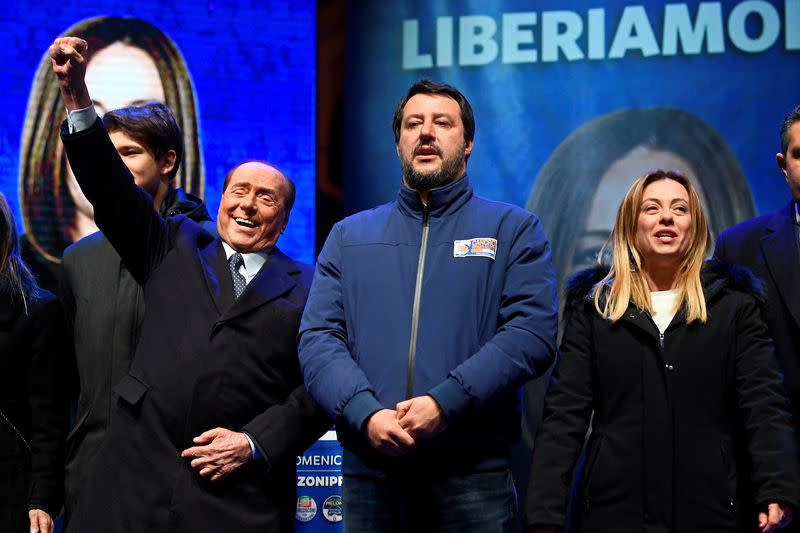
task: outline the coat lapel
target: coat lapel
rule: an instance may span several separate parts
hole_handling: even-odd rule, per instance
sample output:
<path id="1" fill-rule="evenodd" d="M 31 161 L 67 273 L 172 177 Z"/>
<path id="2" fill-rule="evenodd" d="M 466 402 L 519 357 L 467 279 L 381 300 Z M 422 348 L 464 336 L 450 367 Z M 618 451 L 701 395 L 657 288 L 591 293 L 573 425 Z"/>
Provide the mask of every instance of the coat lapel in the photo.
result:
<path id="1" fill-rule="evenodd" d="M 294 261 L 275 248 L 268 260 L 234 303 L 224 311 L 218 322 L 225 322 L 240 316 L 289 292 L 296 284 L 291 274 L 300 271 Z"/>
<path id="2" fill-rule="evenodd" d="M 215 239 L 205 247 L 198 250 L 198 254 L 207 286 L 219 314 L 230 308 L 234 301 L 233 292 L 233 285 L 223 247 L 220 239 Z"/>
<path id="3" fill-rule="evenodd" d="M 790 312 L 796 323 L 800 325 L 800 256 L 793 218 L 793 204 L 790 204 L 787 208 L 775 214 L 765 227 L 761 240 L 761 244 L 768 270 L 775 283 L 776 291 Z"/>

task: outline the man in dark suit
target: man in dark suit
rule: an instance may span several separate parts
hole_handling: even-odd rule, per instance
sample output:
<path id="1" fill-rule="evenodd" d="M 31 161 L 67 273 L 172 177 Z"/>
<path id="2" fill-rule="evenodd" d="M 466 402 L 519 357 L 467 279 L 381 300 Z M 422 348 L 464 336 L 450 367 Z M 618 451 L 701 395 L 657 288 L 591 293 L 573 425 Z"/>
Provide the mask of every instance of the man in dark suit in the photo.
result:
<path id="1" fill-rule="evenodd" d="M 286 226 L 294 197 L 294 186 L 277 168 L 263 163 L 247 162 L 233 169 L 226 178 L 217 219 L 218 238 L 184 215 L 165 220 L 152 208 L 152 198 L 135 183 L 94 112 L 84 81 L 86 41 L 68 37 L 57 39 L 49 50 L 69 117 L 61 129 L 65 149 L 80 186 L 95 209 L 95 220 L 135 278 L 144 288 L 146 310 L 136 353 L 129 372 L 113 390 L 120 396 L 105 440 L 71 523 L 71 531 L 222 531 L 245 528 L 262 531 L 292 531 L 295 502 L 295 456 L 325 431 L 328 421 L 303 387 L 296 351 L 296 335 L 312 272 L 281 253 L 274 244 Z"/>
<path id="2" fill-rule="evenodd" d="M 784 372 L 784 385 L 791 403 L 796 435 L 800 434 L 800 105 L 786 115 L 781 127 L 781 151 L 775 155 L 778 166 L 784 175 L 792 195 L 792 201 L 778 212 L 746 221 L 722 233 L 716 243 L 715 256 L 720 260 L 734 262 L 747 267 L 763 280 L 767 294 L 765 310 L 765 317 L 775 341 L 776 353 Z M 792 531 L 800 531 L 798 524 L 792 524 Z"/>
<path id="3" fill-rule="evenodd" d="M 74 513 L 82 489 L 107 430 L 114 398 L 111 389 L 128 373 L 135 349 L 145 310 L 143 289 L 134 279 L 109 241 L 99 231 L 80 240 L 66 249 L 62 259 L 59 295 L 66 312 L 74 348 L 73 400 L 77 398 L 76 424 L 69 435 L 65 477 L 65 506 L 67 519 Z M 102 121 L 115 147 L 133 176 L 135 184 L 150 194 L 155 210 L 166 219 L 181 214 L 201 224 L 212 233 L 216 231 L 205 205 L 200 199 L 172 185 L 182 162 L 184 151 L 183 134 L 171 110 L 161 103 L 150 103 L 111 111 L 103 115 Z"/>

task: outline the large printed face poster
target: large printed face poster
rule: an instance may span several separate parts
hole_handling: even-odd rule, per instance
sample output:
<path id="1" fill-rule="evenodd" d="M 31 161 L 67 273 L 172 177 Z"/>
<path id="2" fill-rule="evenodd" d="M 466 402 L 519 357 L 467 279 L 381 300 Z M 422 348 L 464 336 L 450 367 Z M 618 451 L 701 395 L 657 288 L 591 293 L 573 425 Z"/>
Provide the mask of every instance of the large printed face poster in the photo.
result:
<path id="1" fill-rule="evenodd" d="M 288 228 L 278 241 L 283 252 L 302 261 L 313 262 L 314 223 L 316 2 L 275 0 L 246 4 L 188 1 L 178 4 L 163 1 L 115 2 L 29 2 L 22 0 L 8 5 L 0 15 L 0 29 L 13 50 L 4 63 L 4 102 L 0 122 L 0 187 L 15 213 L 22 253 L 43 284 L 52 290 L 63 248 L 95 230 L 92 208 L 76 184 L 58 137 L 58 125 L 66 116 L 46 51 L 58 35 L 77 35 L 89 41 L 87 83 L 99 114 L 120 107 L 154 100 L 166 103 L 174 112 L 184 133 L 185 157 L 174 183 L 205 200 L 212 217 L 216 218 L 223 179 L 228 170 L 245 159 L 267 160 L 280 168 L 296 183 L 297 193 Z"/>
<path id="2" fill-rule="evenodd" d="M 561 0 L 421 1 L 348 3 L 345 170 L 345 206 L 348 213 L 392 200 L 400 184 L 401 175 L 390 126 L 395 105 L 415 79 L 428 78 L 453 84 L 468 97 L 475 111 L 476 136 L 466 171 L 478 194 L 525 207 L 539 216 L 550 239 L 560 281 L 580 267 L 593 263 L 613 224 L 617 206 L 633 180 L 652 169 L 678 169 L 693 179 L 702 197 L 715 235 L 739 221 L 783 207 L 791 198 L 774 158 L 780 148 L 779 129 L 784 114 L 800 102 L 797 89 L 800 78 L 800 0 L 700 2 L 565 1 Z"/>

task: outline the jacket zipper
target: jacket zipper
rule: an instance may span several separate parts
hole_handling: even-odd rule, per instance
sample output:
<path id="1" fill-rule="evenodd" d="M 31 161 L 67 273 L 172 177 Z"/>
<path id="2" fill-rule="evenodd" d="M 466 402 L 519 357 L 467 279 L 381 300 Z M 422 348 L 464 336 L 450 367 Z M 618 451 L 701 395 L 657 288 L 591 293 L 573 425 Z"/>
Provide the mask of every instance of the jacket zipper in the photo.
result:
<path id="1" fill-rule="evenodd" d="M 412 313 L 411 331 L 408 355 L 406 398 L 409 399 L 413 397 L 414 387 L 414 378 L 416 351 L 422 283 L 429 230 L 428 208 L 424 205 L 423 210 L 423 218 L 421 243 L 419 255 L 413 304 Z"/>
<path id="2" fill-rule="evenodd" d="M 32 453 L 31 447 L 20 431 L 18 429 L 7 417 L 0 409 L 0 416 L 11 428 L 16 434 L 27 449 L 29 453 Z"/>

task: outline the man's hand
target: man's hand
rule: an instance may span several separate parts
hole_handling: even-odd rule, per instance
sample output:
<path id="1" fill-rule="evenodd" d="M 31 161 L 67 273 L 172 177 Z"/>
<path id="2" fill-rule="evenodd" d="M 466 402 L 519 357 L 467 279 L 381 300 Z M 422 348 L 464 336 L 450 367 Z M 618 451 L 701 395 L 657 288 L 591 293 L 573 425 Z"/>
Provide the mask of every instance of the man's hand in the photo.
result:
<path id="1" fill-rule="evenodd" d="M 252 459 L 252 452 L 249 442 L 243 433 L 235 432 L 222 428 L 214 428 L 194 438 L 193 442 L 200 445 L 186 449 L 181 454 L 181 458 L 191 458 L 191 467 L 197 471 L 199 475 L 212 481 L 217 481 L 227 476 Z"/>
<path id="2" fill-rule="evenodd" d="M 397 418 L 400 426 L 415 439 L 421 440 L 433 438 L 446 429 L 447 423 L 440 406 L 430 395 L 424 395 L 397 403 Z"/>
<path id="3" fill-rule="evenodd" d="M 758 513 L 758 526 L 763 533 L 768 533 L 787 526 L 792 520 L 792 508 L 786 507 L 779 503 L 769 503 L 766 511 Z"/>
<path id="4" fill-rule="evenodd" d="M 86 62 L 86 54 L 89 46 L 85 40 L 75 37 L 60 37 L 50 46 L 49 51 L 53 71 L 58 79 L 61 92 L 64 103 L 69 111 L 85 108 L 92 104 L 85 82 Z"/>
<path id="5" fill-rule="evenodd" d="M 51 516 L 43 510 L 39 509 L 29 509 L 30 533 L 52 533 L 54 529 L 54 522 Z"/>
<path id="6" fill-rule="evenodd" d="M 370 445 L 384 455 L 395 457 L 405 455 L 415 444 L 414 439 L 404 430 L 400 426 L 396 417 L 396 411 L 389 409 L 383 409 L 374 413 L 368 418 L 365 428 L 365 432 Z"/>

